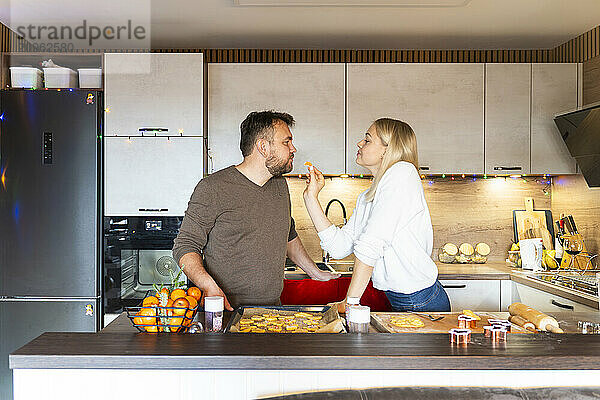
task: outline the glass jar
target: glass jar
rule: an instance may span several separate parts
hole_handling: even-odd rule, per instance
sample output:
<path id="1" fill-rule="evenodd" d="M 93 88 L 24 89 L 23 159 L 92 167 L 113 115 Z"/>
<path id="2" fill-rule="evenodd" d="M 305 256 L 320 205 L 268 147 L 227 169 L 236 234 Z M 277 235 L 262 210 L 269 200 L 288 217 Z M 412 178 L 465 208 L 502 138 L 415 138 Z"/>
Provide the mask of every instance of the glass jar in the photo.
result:
<path id="1" fill-rule="evenodd" d="M 352 333 L 368 333 L 370 322 L 370 307 L 366 306 L 353 306 L 349 308 L 347 317 L 349 332 Z"/>
<path id="2" fill-rule="evenodd" d="M 214 296 L 212 297 L 206 297 L 204 306 L 205 324 L 204 323 L 205 332 L 220 332 L 222 328 L 224 305 L 224 298 L 219 296 Z"/>
<path id="3" fill-rule="evenodd" d="M 360 298 L 356 297 L 348 297 L 346 301 L 345 310 L 346 317 L 347 317 L 349 312 L 349 308 L 353 306 L 359 306 L 360 304 Z"/>

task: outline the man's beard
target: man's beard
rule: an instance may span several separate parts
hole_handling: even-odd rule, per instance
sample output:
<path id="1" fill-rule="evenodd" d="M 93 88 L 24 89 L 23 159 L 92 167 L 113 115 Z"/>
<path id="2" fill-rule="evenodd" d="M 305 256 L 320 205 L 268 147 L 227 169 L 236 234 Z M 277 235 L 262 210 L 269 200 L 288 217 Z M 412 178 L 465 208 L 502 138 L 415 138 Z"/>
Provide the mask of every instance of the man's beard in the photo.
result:
<path id="1" fill-rule="evenodd" d="M 293 159 L 293 155 L 286 159 L 282 159 L 278 158 L 275 154 L 271 153 L 267 158 L 265 162 L 265 165 L 270 174 L 276 177 L 280 176 L 286 173 L 289 173 L 293 168 L 293 164 L 288 162 Z"/>

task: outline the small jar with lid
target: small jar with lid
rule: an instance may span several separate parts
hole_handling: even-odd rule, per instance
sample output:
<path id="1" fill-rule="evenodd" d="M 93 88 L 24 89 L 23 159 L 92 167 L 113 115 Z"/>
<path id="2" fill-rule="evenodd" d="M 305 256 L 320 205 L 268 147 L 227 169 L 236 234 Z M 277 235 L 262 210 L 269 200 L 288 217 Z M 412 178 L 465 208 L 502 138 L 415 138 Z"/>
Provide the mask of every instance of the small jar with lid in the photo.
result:
<path id="1" fill-rule="evenodd" d="M 352 333 L 368 333 L 370 321 L 370 307 L 366 306 L 353 306 L 349 308 L 347 317 L 349 332 Z"/>
<path id="2" fill-rule="evenodd" d="M 347 318 L 349 313 L 349 308 L 355 306 L 359 306 L 360 304 L 360 298 L 358 297 L 349 297 L 346 299 L 345 312 Z"/>
<path id="3" fill-rule="evenodd" d="M 213 296 L 211 297 L 206 297 L 204 305 L 205 319 L 205 332 L 220 332 L 222 328 L 223 319 L 224 303 L 224 298 L 220 296 Z"/>

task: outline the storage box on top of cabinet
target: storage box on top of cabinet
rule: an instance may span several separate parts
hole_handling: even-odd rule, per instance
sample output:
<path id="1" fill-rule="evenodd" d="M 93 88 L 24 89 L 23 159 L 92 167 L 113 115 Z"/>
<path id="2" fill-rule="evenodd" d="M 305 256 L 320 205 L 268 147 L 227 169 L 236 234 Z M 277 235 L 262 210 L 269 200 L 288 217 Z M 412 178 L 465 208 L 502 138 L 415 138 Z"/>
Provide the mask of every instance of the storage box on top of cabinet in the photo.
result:
<path id="1" fill-rule="evenodd" d="M 203 53 L 106 53 L 104 57 L 105 123 L 105 136 L 121 135 L 128 136 L 141 134 L 140 128 L 160 128 L 170 135 L 203 136 L 203 92 L 204 88 Z"/>
<path id="2" fill-rule="evenodd" d="M 53 68 L 44 68 L 44 82 L 46 88 L 77 88 L 77 73 L 73 70 L 69 68 L 59 67 Z"/>
<path id="3" fill-rule="evenodd" d="M 11 85 L 12 88 L 41 88 L 42 84 L 43 76 L 43 72 L 37 68 L 31 67 L 10 67 Z"/>

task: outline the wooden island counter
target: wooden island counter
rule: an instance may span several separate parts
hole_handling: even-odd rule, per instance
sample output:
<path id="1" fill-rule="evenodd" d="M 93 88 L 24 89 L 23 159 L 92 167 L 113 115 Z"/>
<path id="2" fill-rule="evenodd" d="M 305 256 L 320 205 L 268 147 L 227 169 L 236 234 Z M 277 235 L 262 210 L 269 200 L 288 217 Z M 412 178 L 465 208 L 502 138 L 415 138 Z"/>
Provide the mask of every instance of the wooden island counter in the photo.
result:
<path id="1" fill-rule="evenodd" d="M 447 334 L 293 334 L 289 335 L 255 334 L 149 334 L 137 332 L 123 314 L 99 333 L 45 333 L 10 355 L 10 365 L 14 372 L 15 400 L 21 400 L 43 395 L 47 399 L 70 397 L 85 390 L 86 398 L 93 398 L 170 395 L 174 398 L 213 398 L 250 398 L 309 390 L 401 386 L 494 386 L 517 387 L 548 386 L 593 386 L 600 381 L 600 336 L 569 333 L 577 331 L 577 320 L 599 321 L 599 316 L 592 313 L 566 313 L 556 316 L 567 333 L 510 334 L 507 342 L 495 344 L 481 334 L 473 334 L 470 345 L 462 346 L 450 345 Z"/>

